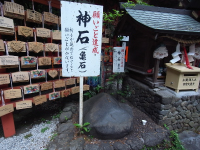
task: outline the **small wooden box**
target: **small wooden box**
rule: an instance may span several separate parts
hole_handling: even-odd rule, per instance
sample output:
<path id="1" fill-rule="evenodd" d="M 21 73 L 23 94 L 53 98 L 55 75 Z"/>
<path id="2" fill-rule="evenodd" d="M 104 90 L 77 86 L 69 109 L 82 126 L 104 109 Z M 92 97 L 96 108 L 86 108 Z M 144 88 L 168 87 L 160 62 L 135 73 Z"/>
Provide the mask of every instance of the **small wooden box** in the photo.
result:
<path id="1" fill-rule="evenodd" d="M 166 62 L 167 72 L 165 83 L 165 86 L 169 87 L 176 90 L 175 91 L 175 92 L 179 93 L 179 90 L 195 90 L 197 93 L 199 84 L 200 76 L 200 68 L 199 68 L 192 66 L 193 69 L 188 69 L 185 65 L 178 63 L 175 64 L 167 63 Z"/>

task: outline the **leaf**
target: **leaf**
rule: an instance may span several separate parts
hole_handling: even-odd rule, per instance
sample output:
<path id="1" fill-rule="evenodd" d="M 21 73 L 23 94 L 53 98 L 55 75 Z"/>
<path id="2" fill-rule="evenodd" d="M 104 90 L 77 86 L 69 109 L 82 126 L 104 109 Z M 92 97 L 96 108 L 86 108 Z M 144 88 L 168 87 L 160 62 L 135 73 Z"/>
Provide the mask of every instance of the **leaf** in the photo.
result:
<path id="1" fill-rule="evenodd" d="M 83 127 L 79 124 L 74 124 L 74 126 L 78 127 L 76 128 L 80 128 Z"/>
<path id="2" fill-rule="evenodd" d="M 91 124 L 89 122 L 85 122 L 83 125 L 83 126 L 87 126 Z"/>

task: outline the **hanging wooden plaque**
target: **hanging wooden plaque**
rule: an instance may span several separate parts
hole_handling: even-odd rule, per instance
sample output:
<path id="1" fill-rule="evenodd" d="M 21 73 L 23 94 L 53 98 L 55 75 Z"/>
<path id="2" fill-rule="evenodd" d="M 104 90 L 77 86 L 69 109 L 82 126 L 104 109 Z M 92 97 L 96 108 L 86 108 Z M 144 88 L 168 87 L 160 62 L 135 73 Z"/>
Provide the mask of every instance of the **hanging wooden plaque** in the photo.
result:
<path id="1" fill-rule="evenodd" d="M 14 33 L 14 26 L 13 19 L 7 18 L 5 17 L 1 17 L 0 15 L 0 33 L 3 34 L 13 35 Z"/>
<path id="2" fill-rule="evenodd" d="M 3 40 L 1 38 L 0 40 L 0 51 L 4 51 L 3 52 L 5 51 L 4 44 Z"/>
<path id="3" fill-rule="evenodd" d="M 48 90 L 53 88 L 52 83 L 53 82 L 44 82 L 46 83 L 42 83 L 41 86 L 41 91 L 43 91 Z"/>
<path id="4" fill-rule="evenodd" d="M 66 79 L 66 85 L 74 85 L 75 83 L 75 78 L 68 78 L 70 79 Z"/>
<path id="5" fill-rule="evenodd" d="M 102 41 L 102 43 L 109 43 L 109 38 L 104 38 L 103 36 Z"/>
<path id="6" fill-rule="evenodd" d="M 21 52 L 26 52 L 26 49 L 25 42 L 19 41 L 10 41 L 7 43 L 8 47 L 8 51 L 11 52 L 18 52 L 16 53 Z"/>
<path id="7" fill-rule="evenodd" d="M 32 85 L 24 86 L 24 94 L 28 94 L 35 93 L 39 92 L 39 85 L 37 84 L 30 84 Z"/>
<path id="8" fill-rule="evenodd" d="M 14 109 L 13 104 L 6 104 L 8 105 L 1 106 L 0 109 L 0 117 L 1 117 L 14 111 Z"/>
<path id="9" fill-rule="evenodd" d="M 7 84 L 11 83 L 10 82 L 9 74 L 0 74 L 0 85 Z"/>
<path id="10" fill-rule="evenodd" d="M 24 19 L 25 14 L 24 11 L 24 6 L 17 4 L 18 3 L 4 1 L 4 15 L 9 17 L 12 18 Z"/>
<path id="11" fill-rule="evenodd" d="M 31 22 L 38 23 L 42 23 L 42 14 L 34 10 L 27 9 L 26 12 L 26 21 Z"/>
<path id="12" fill-rule="evenodd" d="M 43 51 L 43 43 L 39 42 L 28 42 L 29 47 L 29 51 L 34 51 L 32 52 L 38 53 L 42 51 Z"/>
<path id="13" fill-rule="evenodd" d="M 49 100 L 53 100 L 61 98 L 60 97 L 60 92 L 51 92 L 53 93 L 49 93 Z"/>
<path id="14" fill-rule="evenodd" d="M 21 89 L 10 89 L 8 90 L 4 90 L 4 95 L 5 99 L 9 99 L 20 98 L 22 97 L 21 93 Z"/>
<path id="15" fill-rule="evenodd" d="M 54 62 L 55 66 L 57 64 L 62 64 L 62 57 L 54 57 Z"/>
<path id="16" fill-rule="evenodd" d="M 2 56 L 0 56 L 0 66 L 14 66 L 12 65 L 16 66 L 14 65 L 19 65 L 19 61 L 18 56 L 6 55 Z"/>
<path id="17" fill-rule="evenodd" d="M 29 27 L 25 26 L 18 26 L 18 35 L 21 35 L 27 37 L 33 37 L 33 29 Z"/>
<path id="18" fill-rule="evenodd" d="M 19 72 L 16 72 L 12 73 L 12 81 L 15 82 L 28 82 L 29 80 L 29 72 L 23 71 Z"/>
<path id="19" fill-rule="evenodd" d="M 41 96 L 37 96 L 33 97 L 33 102 L 36 106 L 37 105 L 41 104 L 47 101 L 46 95 L 39 95 Z"/>
<path id="20" fill-rule="evenodd" d="M 16 102 L 16 110 L 24 109 L 31 108 L 32 108 L 32 100 L 23 100 L 25 101 Z"/>
<path id="21" fill-rule="evenodd" d="M 78 78 L 80 77 L 76 78 L 76 83 L 79 83 L 80 82 L 80 78 Z"/>
<path id="22" fill-rule="evenodd" d="M 49 12 L 44 12 L 44 23 L 49 24 L 58 24 L 58 16 L 53 14 Z"/>
<path id="23" fill-rule="evenodd" d="M 65 81 L 63 80 L 58 80 L 54 82 L 55 84 L 55 88 L 65 87 Z"/>
<path id="24" fill-rule="evenodd" d="M 38 60 L 39 64 L 38 62 L 39 66 L 44 66 L 51 65 L 51 57 L 40 57 Z"/>
<path id="25" fill-rule="evenodd" d="M 71 94 L 74 94 L 79 93 L 80 89 L 80 87 L 78 86 L 74 87 L 72 87 L 71 90 Z"/>
<path id="26" fill-rule="evenodd" d="M 37 78 L 44 78 L 45 76 L 45 70 L 32 70 L 31 73 L 31 78 L 34 78 L 32 79 Z"/>
<path id="27" fill-rule="evenodd" d="M 53 40 L 61 40 L 61 31 L 59 30 L 55 30 L 53 31 L 52 32 L 52 36 Z"/>
<path id="28" fill-rule="evenodd" d="M 61 97 L 68 97 L 71 93 L 71 89 L 68 89 L 61 91 Z"/>
<path id="29" fill-rule="evenodd" d="M 36 28 L 37 37 L 48 38 L 49 38 L 51 37 L 51 33 L 50 35 L 51 31 L 49 29 L 43 28 Z"/>
<path id="30" fill-rule="evenodd" d="M 50 77 L 54 78 L 58 75 L 58 71 L 56 70 L 51 70 L 48 72 L 49 76 L 52 76 Z"/>
<path id="31" fill-rule="evenodd" d="M 35 66 L 37 62 L 37 61 L 36 57 L 30 56 L 24 56 L 22 57 L 21 58 L 21 67 L 24 68 L 31 67 L 35 67 Z"/>
<path id="32" fill-rule="evenodd" d="M 50 43 L 46 43 L 45 46 L 45 51 L 49 52 L 53 52 L 58 51 L 58 44 Z"/>
<path id="33" fill-rule="evenodd" d="M 90 87 L 89 85 L 83 85 L 83 91 L 88 91 Z"/>

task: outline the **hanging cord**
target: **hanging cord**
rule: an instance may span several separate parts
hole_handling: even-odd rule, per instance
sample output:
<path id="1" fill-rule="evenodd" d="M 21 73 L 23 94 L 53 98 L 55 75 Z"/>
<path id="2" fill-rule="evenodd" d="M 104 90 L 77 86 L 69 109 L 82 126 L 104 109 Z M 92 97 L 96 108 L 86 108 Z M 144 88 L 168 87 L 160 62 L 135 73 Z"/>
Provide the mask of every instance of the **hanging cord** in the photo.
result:
<path id="1" fill-rule="evenodd" d="M 10 75 L 10 80 L 11 88 L 13 89 L 12 76 L 10 72 L 9 77 Z"/>
<path id="2" fill-rule="evenodd" d="M 2 102 L 2 106 L 5 106 L 5 103 L 3 93 L 4 95 L 2 88 L 1 91 L 1 96 Z"/>
<path id="3" fill-rule="evenodd" d="M 22 87 L 20 87 L 22 96 L 22 100 L 24 101 L 24 92 Z"/>
<path id="4" fill-rule="evenodd" d="M 6 55 L 9 55 L 8 50 L 7 42 L 5 40 L 4 43 L 6 51 Z"/>

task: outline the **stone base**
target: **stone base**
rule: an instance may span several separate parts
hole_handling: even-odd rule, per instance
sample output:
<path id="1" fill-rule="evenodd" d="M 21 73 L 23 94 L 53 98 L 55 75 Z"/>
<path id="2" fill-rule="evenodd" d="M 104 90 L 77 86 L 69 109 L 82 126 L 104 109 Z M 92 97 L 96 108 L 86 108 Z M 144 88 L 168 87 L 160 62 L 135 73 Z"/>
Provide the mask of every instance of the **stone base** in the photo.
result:
<path id="1" fill-rule="evenodd" d="M 135 106 L 145 113 L 151 118 L 158 124 L 162 126 L 165 124 L 169 127 L 170 130 L 176 130 L 179 132 L 186 130 L 190 130 L 195 131 L 200 125 L 200 93 L 198 92 L 190 91 L 186 91 L 177 93 L 172 90 L 167 88 L 168 87 L 161 87 L 154 89 L 150 89 L 148 86 L 129 77 L 125 77 L 123 83 L 123 90 L 129 91 L 130 92 L 130 96 L 125 98 L 128 100 Z"/>

